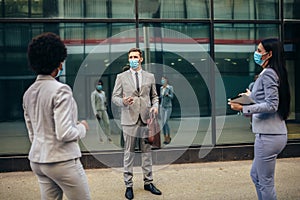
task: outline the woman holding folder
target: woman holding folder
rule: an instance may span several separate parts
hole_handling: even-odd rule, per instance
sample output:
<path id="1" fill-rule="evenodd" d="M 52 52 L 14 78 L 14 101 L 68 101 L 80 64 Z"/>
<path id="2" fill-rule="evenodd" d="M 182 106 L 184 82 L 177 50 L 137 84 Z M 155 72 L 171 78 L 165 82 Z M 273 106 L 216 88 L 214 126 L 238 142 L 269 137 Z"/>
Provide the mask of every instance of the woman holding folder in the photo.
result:
<path id="1" fill-rule="evenodd" d="M 274 183 L 274 176 L 276 160 L 278 155 L 285 147 L 287 140 L 287 130 L 285 120 L 288 118 L 290 105 L 290 95 L 289 86 L 287 78 L 287 71 L 285 67 L 283 51 L 283 47 L 281 43 L 278 39 L 267 39 L 260 42 L 257 49 L 254 54 L 254 59 L 256 64 L 260 65 L 263 69 L 258 78 L 255 82 L 252 91 L 247 90 L 246 94 L 255 101 L 255 104 L 248 105 L 244 105 L 237 103 L 229 102 L 231 109 L 241 111 L 246 115 L 252 115 L 252 130 L 256 135 L 254 147 L 254 158 L 251 170 L 251 177 L 256 188 L 257 194 L 259 200 L 276 200 L 276 193 Z"/>

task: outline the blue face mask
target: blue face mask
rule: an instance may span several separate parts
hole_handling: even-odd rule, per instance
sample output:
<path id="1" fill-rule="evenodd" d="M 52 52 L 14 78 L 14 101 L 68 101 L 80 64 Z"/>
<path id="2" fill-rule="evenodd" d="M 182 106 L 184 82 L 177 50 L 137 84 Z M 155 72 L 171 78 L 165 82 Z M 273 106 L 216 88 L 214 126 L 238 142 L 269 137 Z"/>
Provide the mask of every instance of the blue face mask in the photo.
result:
<path id="1" fill-rule="evenodd" d="M 55 78 L 57 78 L 61 76 L 63 72 L 63 67 L 61 71 L 60 69 Z"/>
<path id="2" fill-rule="evenodd" d="M 137 69 L 139 65 L 139 60 L 137 59 L 129 59 L 129 63 L 131 68 L 133 69 Z"/>
<path id="3" fill-rule="evenodd" d="M 103 86 L 102 88 L 102 85 L 98 85 L 96 86 L 97 90 L 100 90 L 98 91 L 102 90 Z"/>
<path id="4" fill-rule="evenodd" d="M 164 79 L 162 79 L 161 82 L 162 86 L 163 85 L 166 83 Z"/>
<path id="5" fill-rule="evenodd" d="M 261 66 L 264 64 L 265 60 L 262 60 L 262 58 L 263 54 L 261 54 L 256 51 L 254 53 L 254 59 L 255 63 Z"/>

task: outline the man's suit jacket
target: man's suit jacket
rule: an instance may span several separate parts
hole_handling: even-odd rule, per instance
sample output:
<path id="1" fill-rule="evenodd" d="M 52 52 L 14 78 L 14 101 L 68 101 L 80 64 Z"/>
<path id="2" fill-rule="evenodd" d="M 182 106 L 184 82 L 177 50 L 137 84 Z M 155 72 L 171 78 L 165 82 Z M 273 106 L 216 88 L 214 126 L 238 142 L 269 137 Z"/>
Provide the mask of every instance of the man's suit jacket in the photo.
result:
<path id="1" fill-rule="evenodd" d="M 279 97 L 278 86 L 279 88 L 279 79 L 275 71 L 271 68 L 265 68 L 260 74 L 258 78 L 255 82 L 250 96 L 256 103 L 252 105 L 247 106 L 243 106 L 243 113 L 248 114 L 252 114 L 252 130 L 254 133 L 269 134 L 286 134 L 287 132 L 285 121 L 281 119 L 278 113 Z"/>
<path id="2" fill-rule="evenodd" d="M 78 118 L 77 113 L 77 106 L 72 94 L 71 88 L 67 85 L 59 82 L 49 75 L 38 75 L 36 80 L 24 94 L 23 99 L 24 116 L 30 140 L 32 143 L 29 154 L 29 160 L 38 163 L 50 163 L 64 161 L 80 157 L 81 153 L 78 143 L 78 139 L 82 138 L 86 135 L 86 130 L 83 124 L 77 123 Z"/>
<path id="3" fill-rule="evenodd" d="M 117 105 L 121 107 L 121 125 L 133 125 L 137 123 L 139 116 L 141 116 L 143 123 L 146 123 L 149 116 L 149 111 L 152 106 L 158 107 L 158 97 L 155 83 L 155 79 L 153 74 L 142 70 L 142 78 L 141 87 L 139 93 L 137 90 L 130 70 L 125 71 L 125 72 L 118 74 L 115 83 L 112 96 L 112 102 Z M 130 96 L 134 98 L 134 104 L 126 106 L 123 104 L 123 96 L 128 97 Z"/>

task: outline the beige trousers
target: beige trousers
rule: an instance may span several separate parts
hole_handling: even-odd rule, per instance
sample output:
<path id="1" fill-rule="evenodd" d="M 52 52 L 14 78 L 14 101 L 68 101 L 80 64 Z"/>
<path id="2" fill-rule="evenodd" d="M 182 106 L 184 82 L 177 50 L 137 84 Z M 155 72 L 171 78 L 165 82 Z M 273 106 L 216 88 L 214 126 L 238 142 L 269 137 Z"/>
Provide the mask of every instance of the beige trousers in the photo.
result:
<path id="1" fill-rule="evenodd" d="M 124 146 L 124 180 L 126 187 L 132 187 L 133 185 L 133 180 L 132 182 L 133 174 L 133 169 L 135 154 L 135 144 L 137 139 L 140 138 L 141 156 L 141 162 L 144 180 L 144 184 L 149 184 L 153 181 L 152 172 L 152 162 L 151 145 L 147 143 L 147 125 L 142 123 L 141 119 L 139 119 L 136 125 L 128 126 L 123 126 Z"/>
<path id="2" fill-rule="evenodd" d="M 44 200 L 52 199 L 55 200 L 63 200 L 63 193 L 66 195 L 67 199 L 74 200 L 91 200 L 88 184 L 87 178 L 84 170 L 79 158 L 78 159 L 74 159 L 66 161 L 55 163 L 49 163 L 45 164 L 30 162 L 31 167 L 34 173 L 37 175 L 40 187 L 41 195 L 41 199 Z"/>

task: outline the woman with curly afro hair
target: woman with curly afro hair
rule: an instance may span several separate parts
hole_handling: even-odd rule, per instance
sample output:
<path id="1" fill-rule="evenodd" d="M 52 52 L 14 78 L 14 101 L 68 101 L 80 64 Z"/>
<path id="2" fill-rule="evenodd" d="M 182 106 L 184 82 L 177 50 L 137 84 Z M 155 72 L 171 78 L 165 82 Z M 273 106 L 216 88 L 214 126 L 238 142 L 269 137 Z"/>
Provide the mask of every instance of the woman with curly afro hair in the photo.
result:
<path id="1" fill-rule="evenodd" d="M 44 33 L 34 38 L 33 38 L 28 47 L 28 58 L 29 64 L 32 69 L 37 75 L 36 81 L 28 88 L 23 97 L 23 102 L 24 116 L 29 138 L 32 143 L 28 157 L 30 161 L 31 168 L 38 178 L 41 194 L 41 199 L 63 199 L 63 192 L 68 199 L 72 199 L 85 200 L 90 199 L 90 194 L 86 174 L 80 161 L 81 153 L 78 142 L 78 140 L 84 137 L 89 127 L 85 120 L 78 122 L 77 106 L 73 96 L 71 88 L 68 85 L 58 82 L 55 78 L 62 69 L 62 63 L 65 59 L 67 55 L 67 50 L 60 37 L 53 33 Z"/>

